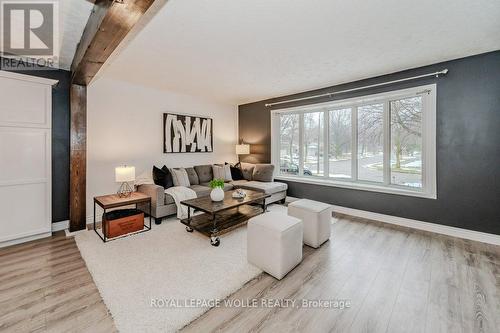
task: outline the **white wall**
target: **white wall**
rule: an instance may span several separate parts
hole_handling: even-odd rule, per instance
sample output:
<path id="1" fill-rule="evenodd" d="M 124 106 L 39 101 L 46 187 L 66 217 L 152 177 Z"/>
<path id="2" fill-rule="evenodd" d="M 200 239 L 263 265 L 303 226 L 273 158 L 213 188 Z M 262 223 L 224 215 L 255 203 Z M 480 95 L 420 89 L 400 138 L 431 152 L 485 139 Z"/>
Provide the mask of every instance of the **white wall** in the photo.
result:
<path id="1" fill-rule="evenodd" d="M 175 167 L 236 161 L 235 148 L 237 141 L 237 106 L 221 104 L 194 96 L 190 96 L 173 92 L 163 91 L 102 77 L 88 87 L 87 134 L 87 215 L 90 219 L 93 214 L 93 196 L 115 193 L 119 186 L 114 180 L 114 170 L 116 166 L 125 165 L 136 166 L 136 175 L 152 170 L 153 165 Z M 163 112 L 183 113 L 213 117 L 214 132 L 214 153 L 204 153 L 163 154 Z"/>

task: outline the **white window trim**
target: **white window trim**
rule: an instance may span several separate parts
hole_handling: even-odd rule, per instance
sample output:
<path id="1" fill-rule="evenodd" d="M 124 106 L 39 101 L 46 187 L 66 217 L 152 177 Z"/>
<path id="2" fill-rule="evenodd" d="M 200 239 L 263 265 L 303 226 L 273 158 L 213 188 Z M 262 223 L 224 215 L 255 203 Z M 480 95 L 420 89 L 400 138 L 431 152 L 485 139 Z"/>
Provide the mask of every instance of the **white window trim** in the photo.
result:
<path id="1" fill-rule="evenodd" d="M 369 95 L 330 102 L 313 104 L 304 106 L 271 110 L 271 156 L 272 162 L 275 166 L 275 179 L 352 189 L 418 197 L 433 199 L 437 199 L 436 154 L 436 103 L 437 87 L 435 83 L 416 87 Z M 350 107 L 355 108 L 360 105 L 380 101 L 385 102 L 389 99 L 394 99 L 410 96 L 427 92 L 427 96 L 423 99 L 424 105 L 424 110 L 422 122 L 422 190 L 412 189 L 396 185 L 388 184 L 365 183 L 354 179 L 348 180 L 340 180 L 329 178 L 326 172 L 324 176 L 312 176 L 306 177 L 302 176 L 280 175 L 279 149 L 280 141 L 279 135 L 275 135 L 280 131 L 279 114 L 293 113 L 302 114 L 326 107 L 335 108 Z M 351 122 L 353 130 L 353 157 L 357 149 L 356 142 L 358 137 L 354 133 L 357 132 L 357 118 L 355 122 Z M 385 149 L 390 149 L 390 141 L 386 138 L 384 142 Z M 298 175 L 302 175 L 302 167 L 300 162 Z M 353 163 L 353 169 L 357 161 L 357 157 Z M 387 127 L 384 134 L 388 137 Z M 302 135 L 300 135 L 300 142 L 302 142 Z"/>

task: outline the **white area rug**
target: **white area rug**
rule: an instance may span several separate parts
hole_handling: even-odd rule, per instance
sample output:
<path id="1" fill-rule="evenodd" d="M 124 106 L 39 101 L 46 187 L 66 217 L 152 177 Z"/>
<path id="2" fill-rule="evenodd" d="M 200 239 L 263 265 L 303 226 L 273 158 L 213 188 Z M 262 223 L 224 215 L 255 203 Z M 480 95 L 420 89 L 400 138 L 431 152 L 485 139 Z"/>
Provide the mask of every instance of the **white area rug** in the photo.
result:
<path id="1" fill-rule="evenodd" d="M 223 299 L 239 289 L 247 282 L 261 273 L 259 269 L 247 263 L 246 254 L 246 225 L 221 237 L 221 245 L 217 248 L 210 245 L 209 239 L 196 232 L 192 233 L 185 232 L 185 226 L 175 219 L 165 219 L 161 226 L 154 225 L 151 231 L 104 244 L 92 230 L 75 235 L 76 242 L 103 299 L 115 321 L 117 329 L 121 332 L 172 332 L 181 328 L 208 310 L 210 308 L 151 308 L 151 299 Z M 286 207 L 274 205 L 269 210 L 286 212 Z"/>

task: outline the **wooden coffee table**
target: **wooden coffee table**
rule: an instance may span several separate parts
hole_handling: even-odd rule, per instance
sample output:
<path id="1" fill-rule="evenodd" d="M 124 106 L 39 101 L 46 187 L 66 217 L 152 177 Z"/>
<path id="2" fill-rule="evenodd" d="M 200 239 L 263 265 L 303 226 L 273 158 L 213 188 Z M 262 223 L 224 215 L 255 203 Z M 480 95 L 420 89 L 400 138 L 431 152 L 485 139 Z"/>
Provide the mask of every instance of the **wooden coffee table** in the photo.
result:
<path id="1" fill-rule="evenodd" d="M 251 218 L 266 212 L 266 205 L 265 201 L 270 195 L 257 191 L 245 190 L 247 196 L 242 199 L 238 199 L 232 198 L 233 191 L 229 191 L 225 193 L 224 200 L 219 202 L 213 202 L 209 196 L 205 197 L 187 200 L 180 203 L 184 205 L 205 213 L 199 215 L 191 216 L 191 209 L 188 209 L 188 218 L 180 220 L 185 225 L 188 232 L 195 230 L 209 237 L 212 246 L 220 246 L 220 240 L 218 236 L 236 228 L 244 224 Z"/>

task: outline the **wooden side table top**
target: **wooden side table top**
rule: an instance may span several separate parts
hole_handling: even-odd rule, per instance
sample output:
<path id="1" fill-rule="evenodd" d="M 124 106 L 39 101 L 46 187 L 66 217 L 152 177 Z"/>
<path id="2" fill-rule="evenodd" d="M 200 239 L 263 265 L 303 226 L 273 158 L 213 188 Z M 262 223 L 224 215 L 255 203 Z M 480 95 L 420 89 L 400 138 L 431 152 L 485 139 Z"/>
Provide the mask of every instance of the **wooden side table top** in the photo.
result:
<path id="1" fill-rule="evenodd" d="M 130 196 L 121 198 L 117 194 L 100 196 L 94 198 L 94 202 L 103 208 L 106 209 L 140 203 L 147 202 L 151 201 L 151 197 L 139 192 L 132 192 Z"/>

